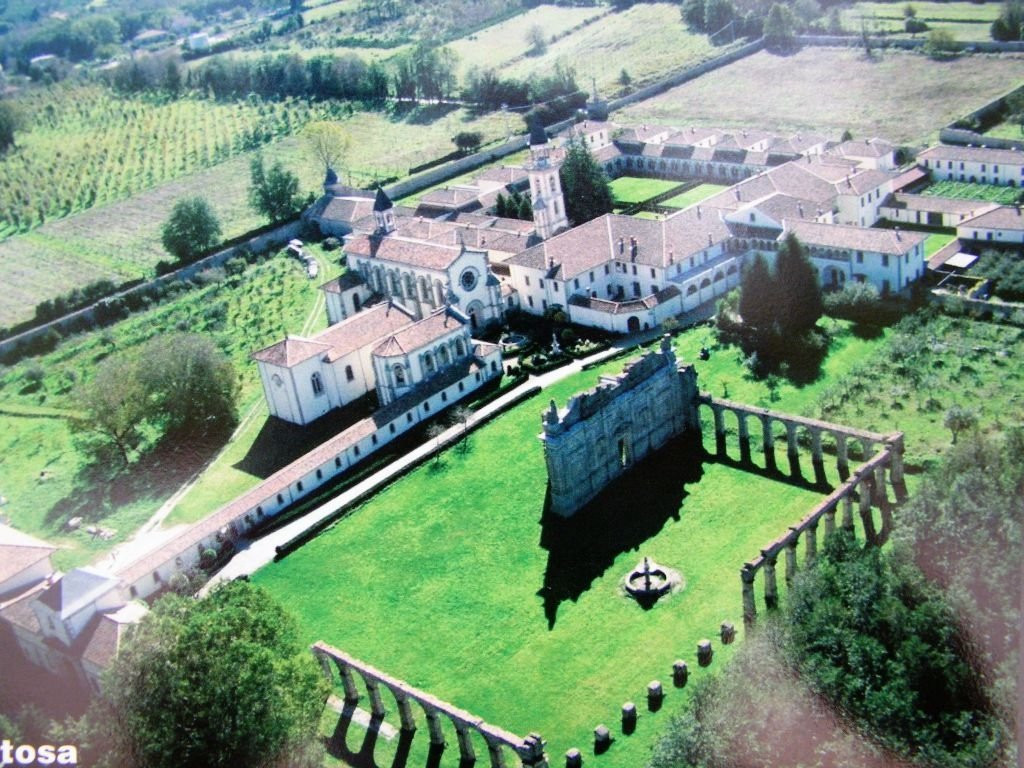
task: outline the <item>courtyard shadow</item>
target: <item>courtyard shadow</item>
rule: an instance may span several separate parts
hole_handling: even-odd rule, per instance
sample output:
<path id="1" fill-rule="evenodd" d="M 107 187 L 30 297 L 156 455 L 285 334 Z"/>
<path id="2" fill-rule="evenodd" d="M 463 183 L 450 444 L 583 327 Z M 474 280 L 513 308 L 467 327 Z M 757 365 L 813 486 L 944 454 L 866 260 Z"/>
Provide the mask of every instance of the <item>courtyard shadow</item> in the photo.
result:
<path id="1" fill-rule="evenodd" d="M 549 495 L 546 499 L 541 521 L 542 530 L 540 545 L 549 552 L 543 585 L 539 591 L 549 628 L 555 627 L 559 605 L 566 600 L 576 601 L 612 564 L 621 553 L 636 549 L 660 531 L 669 519 L 678 520 L 681 504 L 687 494 L 686 485 L 698 482 L 703 473 L 702 465 L 706 458 L 698 437 L 682 436 L 674 439 L 612 483 L 599 495 L 571 517 L 564 518 L 550 511 Z"/>

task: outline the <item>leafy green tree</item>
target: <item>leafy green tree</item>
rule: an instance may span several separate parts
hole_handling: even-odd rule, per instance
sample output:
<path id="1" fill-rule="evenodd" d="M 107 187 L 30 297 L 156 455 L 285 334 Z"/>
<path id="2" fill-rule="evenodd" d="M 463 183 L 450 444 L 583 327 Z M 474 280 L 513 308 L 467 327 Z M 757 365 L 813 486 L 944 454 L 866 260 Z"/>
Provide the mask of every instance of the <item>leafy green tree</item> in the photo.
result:
<path id="1" fill-rule="evenodd" d="M 763 32 L 765 45 L 769 50 L 784 51 L 792 49 L 795 44 L 795 22 L 793 14 L 788 6 L 775 2 L 770 9 L 764 23 Z"/>
<path id="2" fill-rule="evenodd" d="M 251 766 L 261 768 L 321 766 L 323 755 L 317 737 L 319 718 L 329 690 L 309 651 L 300 643 L 293 619 L 262 590 L 245 582 L 236 581 L 219 587 L 201 601 L 169 594 L 157 602 L 150 613 L 133 629 L 105 677 L 103 695 L 88 714 L 98 764 L 107 768 L 155 768 Z"/>
<path id="3" fill-rule="evenodd" d="M 705 31 L 705 4 L 704 0 L 683 0 L 680 11 L 683 20 L 691 30 L 700 31 Z"/>
<path id="4" fill-rule="evenodd" d="M 731 0 L 705 0 L 704 7 L 704 29 L 710 34 L 717 32 L 734 20 L 736 13 L 735 8 Z"/>
<path id="5" fill-rule="evenodd" d="M 295 215 L 301 207 L 301 198 L 299 194 L 299 181 L 296 175 L 284 169 L 280 161 L 276 161 L 269 169 L 265 168 L 263 154 L 257 153 L 252 159 L 250 165 L 251 182 L 249 192 L 249 205 L 257 212 L 265 216 L 272 222 L 282 221 Z"/>
<path id="6" fill-rule="evenodd" d="M 182 199 L 176 202 L 168 219 L 162 227 L 162 242 L 166 250 L 181 261 L 189 261 L 214 247 L 219 241 L 221 230 L 219 222 L 209 203 L 203 197 L 192 197 Z"/>
<path id="7" fill-rule="evenodd" d="M 962 49 L 962 45 L 956 38 L 952 32 L 947 29 L 932 29 L 928 34 L 927 38 L 922 50 L 925 54 L 934 59 L 943 59 L 952 57 L 959 53 Z"/>
<path id="8" fill-rule="evenodd" d="M 456 134 L 452 139 L 459 151 L 465 154 L 470 154 L 478 150 L 483 140 L 483 136 L 481 132 L 477 131 L 463 131 Z"/>
<path id="9" fill-rule="evenodd" d="M 0 99 L 0 153 L 5 152 L 15 145 L 15 134 L 22 126 L 21 117 L 16 107 L 8 100 L 4 99 Z"/>
<path id="10" fill-rule="evenodd" d="M 77 405 L 84 412 L 84 417 L 73 422 L 73 427 L 78 434 L 89 436 L 96 442 L 87 443 L 86 447 L 92 454 L 100 454 L 108 444 L 115 448 L 124 465 L 130 464 L 130 454 L 139 444 L 141 438 L 139 429 L 149 412 L 147 392 L 139 376 L 139 363 L 134 357 L 126 355 L 114 355 L 101 362 L 93 379 L 78 388 L 76 396 Z"/>
<path id="11" fill-rule="evenodd" d="M 315 158 L 322 165 L 325 172 L 329 170 L 340 170 L 340 165 L 346 156 L 350 142 L 348 133 L 338 122 L 320 121 L 308 125 L 304 130 L 304 136 L 312 154 Z"/>
<path id="12" fill-rule="evenodd" d="M 582 142 L 574 139 L 568 143 L 566 158 L 560 170 L 560 176 L 568 218 L 573 225 L 579 225 L 611 211 L 613 207 L 613 199 L 608 178 L 603 170 Z"/>
<path id="13" fill-rule="evenodd" d="M 546 35 L 542 26 L 538 24 L 533 24 L 527 31 L 525 39 L 529 47 L 527 54 L 531 56 L 539 56 L 544 54 L 547 50 L 548 44 Z"/>
<path id="14" fill-rule="evenodd" d="M 951 431 L 952 437 L 952 443 L 956 446 L 959 436 L 965 432 L 975 429 L 978 423 L 978 416 L 976 411 L 956 404 L 950 407 L 946 412 L 944 417 L 943 426 Z"/>
<path id="15" fill-rule="evenodd" d="M 1014 41 L 1024 39 L 1024 4 L 1018 0 L 1008 0 L 1004 4 L 1000 14 L 991 26 L 990 32 L 993 39 L 999 41 Z"/>

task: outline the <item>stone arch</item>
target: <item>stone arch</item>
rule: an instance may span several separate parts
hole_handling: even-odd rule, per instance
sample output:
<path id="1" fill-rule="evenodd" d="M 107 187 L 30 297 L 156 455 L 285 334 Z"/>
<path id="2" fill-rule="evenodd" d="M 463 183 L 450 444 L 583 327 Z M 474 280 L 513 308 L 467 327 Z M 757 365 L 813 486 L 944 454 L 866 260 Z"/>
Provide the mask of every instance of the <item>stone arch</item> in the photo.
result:
<path id="1" fill-rule="evenodd" d="M 704 277 L 701 282 L 700 284 L 700 288 L 703 289 L 711 286 L 711 281 L 708 277 Z"/>
<path id="2" fill-rule="evenodd" d="M 461 357 L 465 356 L 466 352 L 465 344 L 461 338 L 457 338 L 455 342 L 455 349 L 457 357 L 461 358 Z"/>
<path id="3" fill-rule="evenodd" d="M 396 386 L 406 386 L 406 378 L 404 366 L 401 363 L 393 365 L 392 372 Z"/>
<path id="4" fill-rule="evenodd" d="M 635 316 L 630 316 L 627 320 L 627 331 L 630 333 L 634 333 L 639 332 L 641 326 L 639 318 Z"/>
<path id="5" fill-rule="evenodd" d="M 692 283 L 687 287 L 686 293 L 687 297 L 694 294 L 697 293 L 698 289 L 696 284 Z"/>
<path id="6" fill-rule="evenodd" d="M 466 311 L 471 323 L 471 328 L 475 330 L 479 328 L 483 320 L 483 304 L 479 301 L 473 301 L 468 304 Z"/>
<path id="7" fill-rule="evenodd" d="M 436 372 L 436 362 L 432 352 L 428 351 L 423 353 L 422 360 L 423 368 L 425 376 L 429 376 Z"/>
<path id="8" fill-rule="evenodd" d="M 450 356 L 448 347 L 442 343 L 436 350 L 436 354 L 439 367 L 442 368 L 446 367 L 450 362 Z"/>
<path id="9" fill-rule="evenodd" d="M 442 306 L 445 302 L 445 295 L 444 288 L 440 280 L 435 280 L 433 285 L 434 291 L 434 306 Z"/>
<path id="10" fill-rule="evenodd" d="M 423 276 L 419 276 L 417 280 L 419 288 L 419 297 L 421 301 L 430 303 L 432 298 L 431 294 L 430 285 L 428 279 Z"/>
<path id="11" fill-rule="evenodd" d="M 412 300 L 416 299 L 416 292 L 414 282 L 414 278 L 412 274 L 408 272 L 403 274 L 403 297 Z"/>

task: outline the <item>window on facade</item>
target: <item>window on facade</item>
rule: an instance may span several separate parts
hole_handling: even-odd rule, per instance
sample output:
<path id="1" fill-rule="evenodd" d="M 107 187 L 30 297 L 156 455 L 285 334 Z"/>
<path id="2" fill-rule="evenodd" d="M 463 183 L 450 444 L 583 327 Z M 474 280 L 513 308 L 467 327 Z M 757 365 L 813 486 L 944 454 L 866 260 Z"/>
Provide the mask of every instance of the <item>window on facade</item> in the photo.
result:
<path id="1" fill-rule="evenodd" d="M 540 279 L 538 282 L 539 288 L 543 289 L 544 287 L 544 283 L 543 279 Z"/>
<path id="2" fill-rule="evenodd" d="M 862 251 L 858 251 L 856 255 L 856 262 L 859 263 L 863 263 L 863 259 L 864 255 Z"/>
<path id="3" fill-rule="evenodd" d="M 534 305 L 534 301 L 532 296 L 528 296 L 527 298 L 528 302 L 528 305 L 532 308 Z"/>
<path id="4" fill-rule="evenodd" d="M 559 285 L 557 282 L 553 282 L 553 288 L 555 292 L 559 292 L 560 288 L 559 289 Z"/>
<path id="5" fill-rule="evenodd" d="M 542 309 L 545 310 L 546 310 L 548 305 L 546 300 L 542 300 Z"/>
<path id="6" fill-rule="evenodd" d="M 607 275 L 610 273 L 610 269 L 608 264 L 604 265 L 604 274 Z"/>
<path id="7" fill-rule="evenodd" d="M 360 454 L 360 449 L 358 445 L 353 447 L 353 452 L 355 456 L 359 456 Z"/>
<path id="8" fill-rule="evenodd" d="M 749 220 L 752 224 L 753 223 L 757 220 L 756 219 L 755 213 L 751 212 L 749 215 Z"/>
<path id="9" fill-rule="evenodd" d="M 296 483 L 297 491 L 302 492 L 304 489 L 303 483 L 300 481 Z"/>
<path id="10" fill-rule="evenodd" d="M 579 285 L 579 281 L 580 280 L 576 279 L 574 281 L 574 289 L 578 290 L 580 286 Z"/>
<path id="11" fill-rule="evenodd" d="M 324 393 L 324 386 L 320 374 L 316 372 L 311 375 L 311 384 L 314 395 L 319 396 Z"/>
<path id="12" fill-rule="evenodd" d="M 371 441 L 373 445 L 377 445 L 378 441 L 378 438 L 376 434 L 372 434 L 374 435 L 371 435 Z"/>
<path id="13" fill-rule="evenodd" d="M 529 276 L 524 276 L 525 284 L 526 286 L 530 286 L 530 280 Z"/>
<path id="14" fill-rule="evenodd" d="M 406 414 L 407 418 L 407 423 L 411 423 L 413 421 L 413 417 L 412 413 L 408 413 Z"/>
<path id="15" fill-rule="evenodd" d="M 463 343 L 462 339 L 456 339 L 456 351 L 457 355 L 461 357 L 465 354 L 465 347 Z"/>
<path id="16" fill-rule="evenodd" d="M 888 267 L 889 265 L 889 256 L 886 254 L 882 254 L 881 259 L 881 263 L 882 267 Z"/>
<path id="17" fill-rule="evenodd" d="M 317 468 L 316 473 L 316 477 L 318 480 L 322 479 L 322 470 Z"/>
<path id="18" fill-rule="evenodd" d="M 354 380 L 354 374 L 353 370 L 351 366 L 345 366 L 345 372 L 346 380 L 350 382 Z"/>
<path id="19" fill-rule="evenodd" d="M 432 354 L 428 352 L 424 354 L 423 359 L 423 365 L 426 372 L 430 373 L 434 372 L 435 368 L 435 363 Z"/>
<path id="20" fill-rule="evenodd" d="M 446 392 L 442 392 L 441 395 L 442 402 L 447 402 L 448 398 Z"/>
<path id="21" fill-rule="evenodd" d="M 394 379 L 397 386 L 405 386 L 405 374 L 403 366 L 400 364 L 396 364 L 393 368 Z"/>
<path id="22" fill-rule="evenodd" d="M 656 277 L 656 273 L 654 268 L 651 268 L 650 273 L 650 274 L 652 278 Z"/>
<path id="23" fill-rule="evenodd" d="M 340 468 L 342 463 L 340 457 L 336 457 L 334 461 L 335 465 L 336 468 Z"/>
<path id="24" fill-rule="evenodd" d="M 464 383 L 460 381 L 459 383 L 458 381 L 458 389 L 460 393 L 464 391 Z"/>
<path id="25" fill-rule="evenodd" d="M 281 494 L 277 494 L 277 503 L 279 504 L 283 504 L 284 502 L 283 495 Z"/>

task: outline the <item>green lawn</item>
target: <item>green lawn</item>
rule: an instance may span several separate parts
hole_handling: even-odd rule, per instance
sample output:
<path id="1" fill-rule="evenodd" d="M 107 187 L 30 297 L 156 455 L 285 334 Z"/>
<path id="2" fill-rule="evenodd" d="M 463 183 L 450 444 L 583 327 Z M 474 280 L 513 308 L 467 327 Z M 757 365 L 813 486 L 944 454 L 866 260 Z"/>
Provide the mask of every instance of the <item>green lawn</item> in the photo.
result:
<path id="1" fill-rule="evenodd" d="M 985 131 L 984 135 L 996 138 L 1001 138 L 1020 141 L 1024 139 L 1024 129 L 1019 122 L 1006 121 L 998 124 Z"/>
<path id="2" fill-rule="evenodd" d="M 611 180 L 610 185 L 614 200 L 617 205 L 629 205 L 644 202 L 679 185 L 679 181 L 669 181 L 658 179 L 624 176 Z"/>
<path id="3" fill-rule="evenodd" d="M 561 532 L 542 520 L 546 476 L 537 435 L 539 414 L 550 397 L 563 404 L 570 393 L 596 381 L 599 370 L 584 373 L 523 404 L 473 435 L 467 453 L 453 449 L 385 490 L 301 550 L 253 576 L 298 615 L 304 640 L 322 639 L 497 724 L 522 734 L 538 729 L 549 741 L 548 751 L 554 761 L 572 745 L 587 750 L 599 721 L 616 727 L 618 709 L 625 700 L 643 701 L 644 686 L 653 678 L 668 685 L 670 706 L 656 716 L 643 715 L 637 734 L 618 740 L 600 764 L 625 767 L 642 764 L 659 729 L 683 699 L 671 689 L 671 663 L 680 656 L 693 662 L 697 640 L 714 636 L 722 619 L 741 624 L 737 567 L 808 510 L 818 494 L 700 460 L 683 451 L 663 454 L 653 468 L 665 481 L 653 489 L 641 474 L 611 497 L 586 523 Z M 686 589 L 652 610 L 644 611 L 620 595 L 619 579 L 644 554 L 682 570 Z M 736 518 L 757 497 L 757 515 Z M 727 655 L 716 640 L 716 664 Z M 605 370 L 620 370 L 622 360 L 604 366 Z"/>
<path id="4" fill-rule="evenodd" d="M 1013 204 L 1021 193 L 1020 189 L 998 185 L 953 181 L 937 181 L 926 188 L 921 194 L 932 196 L 960 199 L 968 199 L 988 201 L 1007 205 Z"/>
<path id="5" fill-rule="evenodd" d="M 955 234 L 938 233 L 928 234 L 925 244 L 925 261 L 942 248 L 957 237 Z"/>
<path id="6" fill-rule="evenodd" d="M 673 207 L 683 209 L 700 202 L 718 193 L 727 188 L 725 185 L 721 185 L 708 183 L 702 183 L 688 191 L 664 201 L 661 205 L 668 207 Z"/>

